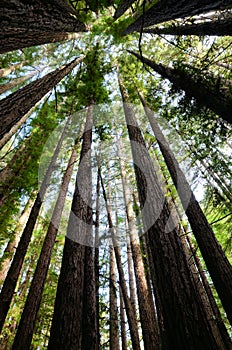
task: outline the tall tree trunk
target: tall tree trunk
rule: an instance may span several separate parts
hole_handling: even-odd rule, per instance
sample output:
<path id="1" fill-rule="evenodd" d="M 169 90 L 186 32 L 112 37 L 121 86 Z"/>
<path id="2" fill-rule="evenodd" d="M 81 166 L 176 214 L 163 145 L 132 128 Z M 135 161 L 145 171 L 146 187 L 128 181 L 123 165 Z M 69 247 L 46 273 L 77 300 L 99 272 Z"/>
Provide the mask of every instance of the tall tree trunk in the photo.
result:
<path id="1" fill-rule="evenodd" d="M 115 12 L 114 17 L 115 20 L 122 16 L 130 7 L 135 1 L 136 0 L 125 0 L 120 3 L 122 4 L 120 4 Z"/>
<path id="2" fill-rule="evenodd" d="M 199 36 L 212 35 L 221 36 L 232 35 L 232 18 L 231 16 L 225 19 L 212 20 L 212 21 L 188 25 L 184 25 L 172 26 L 161 28 L 155 28 L 145 29 L 144 32 L 147 33 L 157 34 L 178 35 L 194 35 Z"/>
<path id="3" fill-rule="evenodd" d="M 50 163 L 43 180 L 31 211 L 26 225 L 23 231 L 22 235 L 12 262 L 6 278 L 3 285 L 0 296 L 0 330 L 2 330 L 3 325 L 13 297 L 15 288 L 18 280 L 23 263 L 31 238 L 42 204 L 45 196 L 46 191 L 49 185 L 50 180 L 54 167 L 56 161 L 64 139 L 66 131 L 66 128 L 69 122 L 69 117 L 65 126 L 55 150 Z"/>
<path id="4" fill-rule="evenodd" d="M 135 316 L 137 312 L 136 307 L 136 289 L 134 275 L 134 269 L 132 255 L 132 251 L 130 241 L 128 221 L 126 221 L 126 234 L 127 252 L 127 261 L 128 267 L 129 285 L 130 295 L 130 299 Z"/>
<path id="5" fill-rule="evenodd" d="M 12 127 L 45 95 L 71 71 L 78 64 L 83 60 L 83 55 L 82 57 L 75 59 L 71 62 L 63 67 L 59 68 L 43 77 L 29 84 L 22 88 L 0 101 L 0 107 L 1 111 L 0 116 L 1 122 L 0 137 L 3 137 L 5 133 L 9 132 Z"/>
<path id="6" fill-rule="evenodd" d="M 54 311 L 48 347 L 49 350 L 59 349 L 68 350 L 74 350 L 79 349 L 81 345 L 82 329 L 82 317 L 83 311 L 85 276 L 85 247 L 82 243 L 86 243 L 86 238 L 91 240 L 92 230 L 92 209 L 88 206 L 91 202 L 92 181 L 91 168 L 91 150 L 92 136 L 93 114 L 93 100 L 87 110 L 85 129 L 84 133 L 79 165 L 76 179 L 76 183 L 69 220 L 66 238 L 64 248 L 61 269 L 57 289 Z M 96 334 L 90 340 L 94 346 L 89 349 L 95 349 Z M 94 295 L 93 308 L 95 304 L 95 289 Z M 83 315 L 83 317 L 89 318 L 89 315 Z M 91 330 L 96 333 L 96 329 Z M 95 280 L 90 284 L 95 283 Z"/>
<path id="7" fill-rule="evenodd" d="M 140 244 L 137 233 L 132 202 L 126 174 L 126 170 L 123 163 L 122 158 L 122 153 L 120 141 L 121 140 L 117 139 L 118 156 L 119 158 L 121 177 L 122 181 L 124 198 L 129 229 L 129 243 L 131 246 L 132 254 L 134 265 L 134 269 L 136 278 L 137 292 L 139 305 L 140 319 L 142 330 L 144 345 L 144 349 L 147 350 L 159 349 L 160 347 L 157 322 L 155 315 L 154 303 L 150 304 L 151 300 L 150 297 L 146 278 L 140 246 Z"/>
<path id="8" fill-rule="evenodd" d="M 151 252 L 151 248 L 149 243 L 148 236 L 143 234 L 141 228 L 139 233 L 141 238 L 139 239 L 143 242 L 141 244 L 145 253 L 144 262 L 145 267 L 146 265 L 147 273 L 147 277 L 148 281 L 147 284 L 149 284 L 151 280 L 153 289 L 153 294 L 150 295 L 151 302 L 153 302 L 153 297 L 155 300 L 155 305 L 156 309 L 158 326 L 159 334 L 161 334 L 161 332 L 165 333 L 161 301 L 160 297 L 158 293 L 157 280 L 153 261 Z M 139 227 L 143 226 L 142 225 L 139 215 L 140 211 L 140 209 L 137 202 L 137 197 L 135 193 L 135 191 L 134 190 L 132 194 L 133 198 L 133 207 L 135 211 L 137 223 L 138 228 Z"/>
<path id="9" fill-rule="evenodd" d="M 188 183 L 184 174 L 180 168 L 179 165 L 154 117 L 153 112 L 148 108 L 144 99 L 141 93 L 139 93 L 142 102 L 152 128 L 169 171 L 176 188 L 180 197 L 182 204 L 187 216 L 205 262 L 213 282 L 220 298 L 223 306 L 231 323 L 232 323 L 232 268 L 221 247 L 216 239 L 213 231 L 207 220 Z"/>
<path id="10" fill-rule="evenodd" d="M 181 216 L 178 206 L 175 199 L 172 194 L 170 187 L 167 193 L 170 199 L 169 203 L 170 211 L 172 212 L 175 219 L 176 227 L 178 228 L 181 239 L 184 249 L 185 253 L 187 257 L 194 281 L 197 286 L 212 330 L 212 333 L 217 343 L 218 349 L 227 350 L 232 350 L 232 344 L 224 324 L 223 323 L 224 327 L 219 327 L 221 326 L 220 321 L 215 315 L 206 289 L 205 288 L 205 283 L 206 281 L 210 290 L 210 288 L 205 275 L 202 268 L 199 258 L 197 257 L 196 250 L 193 249 L 189 236 L 186 229 L 180 224 Z M 165 183 L 168 184 L 168 181 L 164 173 Z"/>
<path id="11" fill-rule="evenodd" d="M 103 192 L 103 196 L 105 201 L 106 207 L 109 226 L 109 227 L 111 234 L 112 242 L 114 246 L 114 250 L 116 259 L 117 267 L 119 275 L 119 280 L 122 292 L 126 310 L 127 317 L 129 325 L 130 332 L 132 344 L 134 350 L 140 350 L 140 345 L 136 315 L 132 306 L 128 293 L 125 276 L 124 273 L 121 258 L 120 248 L 115 240 L 114 233 L 114 228 L 113 224 L 111 211 L 109 206 L 102 178 L 102 175 L 101 177 L 101 183 Z"/>
<path id="12" fill-rule="evenodd" d="M 129 25 L 125 31 L 125 34 L 128 34 L 134 31 L 140 31 L 143 24 L 144 24 L 144 27 L 152 26 L 152 25 L 160 23 L 179 18 L 182 18 L 199 14 L 217 10 L 222 10 L 231 8 L 232 4 L 232 0 L 221 0 L 217 1 L 203 0 L 205 1 L 197 0 L 193 1 L 189 0 L 180 0 L 177 2 L 173 0 L 167 0 L 166 2 L 160 1 L 157 2 L 133 23 Z"/>
<path id="13" fill-rule="evenodd" d="M 1 45 L 0 49 L 0 53 L 4 53 L 18 49 L 22 49 L 27 47 L 43 45 L 49 43 L 53 43 L 67 41 L 69 41 L 80 38 L 80 33 L 73 33 L 63 32 L 59 33 L 49 32 L 43 32 L 37 31 L 30 33 L 13 33 L 9 35 L 11 36 L 5 35 L 4 37 L 0 34 Z"/>
<path id="14" fill-rule="evenodd" d="M 2 149 L 11 138 L 27 120 L 28 118 L 40 103 L 42 101 L 38 101 L 31 110 L 22 117 L 10 130 L 10 131 L 5 134 L 0 140 L 0 149 Z M 46 100 L 47 102 L 47 99 Z"/>
<path id="15" fill-rule="evenodd" d="M 124 304 L 122 292 L 121 287 L 119 288 L 120 296 L 120 320 L 121 338 L 121 349 L 123 350 L 127 350 L 127 345 L 126 328 L 126 324 L 125 315 Z"/>
<path id="16" fill-rule="evenodd" d="M 10 266 L 11 261 L 18 244 L 20 237 L 28 219 L 33 205 L 34 200 L 33 195 L 29 199 L 23 210 L 21 215 L 14 230 L 13 236 L 13 240 L 10 240 L 7 245 L 4 251 L 4 254 L 1 263 L 0 280 L 2 283 L 5 279 Z"/>
<path id="17" fill-rule="evenodd" d="M 17 35 L 24 34 L 24 42 L 28 35 L 28 37 L 32 46 L 36 45 L 38 35 L 44 34 L 44 40 L 46 34 L 50 35 L 50 39 L 44 41 L 43 43 L 51 42 L 51 34 L 60 33 L 63 35 L 66 32 L 79 32 L 86 31 L 86 26 L 81 22 L 77 18 L 73 8 L 68 6 L 67 1 L 53 1 L 37 0 L 32 3 L 27 3 L 21 0 L 2 0 L 0 6 L 0 21 L 2 29 L 0 39 L 8 39 L 13 45 L 13 40 L 15 40 L 15 44 L 10 48 L 14 50 L 20 48 L 21 39 L 17 45 Z M 34 42 L 31 40 L 34 35 Z M 7 52 L 6 51 L 3 47 L 3 52 Z"/>
<path id="18" fill-rule="evenodd" d="M 98 168 L 97 180 L 96 191 L 96 204 L 95 225 L 95 254 L 94 258 L 95 262 L 95 279 L 96 287 L 95 285 L 96 301 L 96 311 L 97 331 L 97 345 L 96 350 L 100 350 L 101 335 L 100 332 L 100 296 L 99 292 L 100 284 L 100 276 L 99 255 L 99 235 L 100 215 L 100 169 Z"/>
<path id="19" fill-rule="evenodd" d="M 200 77 L 200 81 L 182 70 L 176 68 L 172 68 L 166 67 L 161 64 L 157 64 L 150 60 L 134 52 L 129 50 L 129 52 L 139 59 L 142 62 L 146 64 L 159 74 L 164 78 L 169 80 L 174 86 L 185 91 L 185 94 L 190 97 L 194 97 L 199 104 L 206 107 L 210 109 L 219 116 L 227 122 L 232 123 L 231 117 L 232 103 L 232 96 L 209 86 L 208 82 L 204 78 Z"/>
<path id="20" fill-rule="evenodd" d="M 77 151 L 76 149 L 80 139 L 82 131 L 80 129 L 79 135 L 72 151 L 62 182 L 61 187 L 47 232 L 33 278 L 20 321 L 12 349 L 18 350 L 22 349 L 23 350 L 30 349 L 33 333 L 38 312 L 42 297 L 44 287 L 49 266 L 51 259 L 52 253 L 62 214 L 68 188 L 74 165 L 77 155 Z"/>
<path id="21" fill-rule="evenodd" d="M 118 350 L 120 349 L 119 340 L 119 330 L 118 319 L 117 300 L 117 290 L 116 269 L 116 264 L 115 260 L 114 249 L 112 245 L 110 248 L 110 350 Z"/>
<path id="22" fill-rule="evenodd" d="M 0 84 L 0 94 L 2 94 L 8 91 L 21 84 L 25 81 L 29 80 L 31 78 L 39 72 L 40 71 L 36 70 L 26 75 L 13 80 L 5 84 Z"/>
<path id="23" fill-rule="evenodd" d="M 217 345 L 211 333 L 211 330 L 197 289 L 192 280 L 191 274 L 186 256 L 184 252 L 178 233 L 174 226 L 166 198 L 165 198 L 158 181 L 155 171 L 140 130 L 137 124 L 133 109 L 128 103 L 129 98 L 119 76 L 118 78 L 122 97 L 124 104 L 123 104 L 131 146 L 141 209 L 144 229 L 147 233 L 152 252 L 152 256 L 156 274 L 158 291 L 161 301 L 165 332 L 161 337 L 162 347 L 169 349 L 217 349 Z"/>

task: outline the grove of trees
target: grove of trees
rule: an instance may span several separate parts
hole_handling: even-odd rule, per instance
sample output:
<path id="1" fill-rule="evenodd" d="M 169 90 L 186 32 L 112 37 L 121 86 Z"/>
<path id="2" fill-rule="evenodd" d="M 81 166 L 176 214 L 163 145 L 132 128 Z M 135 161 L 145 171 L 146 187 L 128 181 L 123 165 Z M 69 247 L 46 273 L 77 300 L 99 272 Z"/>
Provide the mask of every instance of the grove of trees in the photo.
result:
<path id="1" fill-rule="evenodd" d="M 3 0 L 0 4 L 1 41 L 0 52 L 0 337 L 0 350 L 50 349 L 55 350 L 232 350 L 232 190 L 231 152 L 232 148 L 232 43 L 231 38 L 232 0 L 175 1 L 77 0 Z"/>

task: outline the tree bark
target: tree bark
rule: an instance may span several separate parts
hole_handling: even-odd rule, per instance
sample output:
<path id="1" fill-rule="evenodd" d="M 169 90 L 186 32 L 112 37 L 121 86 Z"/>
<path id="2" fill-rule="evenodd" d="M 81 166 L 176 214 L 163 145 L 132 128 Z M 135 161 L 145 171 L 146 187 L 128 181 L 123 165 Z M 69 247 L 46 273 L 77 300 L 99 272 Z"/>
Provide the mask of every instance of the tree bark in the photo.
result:
<path id="1" fill-rule="evenodd" d="M 140 98 L 145 110 L 145 112 L 148 117 L 153 131 L 158 143 L 163 156 L 182 203 L 184 209 L 187 216 L 205 262 L 216 289 L 221 300 L 223 306 L 231 323 L 232 323 L 232 306 L 231 302 L 232 298 L 232 268 L 221 247 L 216 239 L 212 229 L 198 203 L 188 183 L 184 174 L 180 168 L 178 163 L 173 154 L 158 124 L 155 119 L 152 111 L 148 108 L 144 99 L 141 93 L 139 93 Z"/>
<path id="2" fill-rule="evenodd" d="M 122 292 L 125 305 L 127 317 L 129 325 L 130 332 L 133 349 L 134 350 L 140 350 L 140 345 L 136 315 L 132 306 L 128 293 L 125 276 L 124 273 L 122 264 L 121 257 L 120 249 L 115 240 L 114 233 L 114 229 L 111 212 L 108 202 L 102 178 L 102 175 L 101 178 L 101 184 L 103 192 L 103 196 L 105 201 L 106 207 L 109 226 L 110 232 L 111 232 L 112 242 L 114 246 L 114 249 L 119 277 L 120 286 L 122 291 Z"/>
<path id="3" fill-rule="evenodd" d="M 0 6 L 0 21 L 2 29 L 1 39 L 5 37 L 9 38 L 12 35 L 23 33 L 27 36 L 27 33 L 31 34 L 35 34 L 39 32 L 49 33 L 50 32 L 57 33 L 86 31 L 86 26 L 75 17 L 74 9 L 66 7 L 69 5 L 64 1 L 60 0 L 59 2 L 52 0 L 48 1 L 42 0 L 37 0 L 32 3 L 21 0 L 2 0 Z"/>
<path id="4" fill-rule="evenodd" d="M 120 349 L 119 340 L 119 330 L 118 319 L 117 300 L 117 288 L 116 269 L 116 265 L 114 251 L 113 247 L 111 245 L 110 250 L 110 350 L 118 350 Z"/>
<path id="5" fill-rule="evenodd" d="M 71 62 L 63 67 L 59 68 L 43 77 L 29 84 L 22 88 L 0 101 L 0 110 L 1 108 L 0 116 L 1 122 L 0 137 L 3 137 L 28 111 L 46 94 L 57 84 L 79 63 L 83 60 L 83 55 L 82 57 L 75 59 Z"/>
<path id="6" fill-rule="evenodd" d="M 0 330 L 2 330 L 3 325 L 13 297 L 15 288 L 22 268 L 23 263 L 31 238 L 45 195 L 47 189 L 49 185 L 50 180 L 54 167 L 56 161 L 63 141 L 65 136 L 66 131 L 66 127 L 69 122 L 69 117 L 62 133 L 53 155 L 50 163 L 43 180 L 33 206 L 31 210 L 29 218 L 23 232 L 16 251 L 14 258 L 12 262 L 6 278 L 3 285 L 0 296 Z"/>
<path id="7" fill-rule="evenodd" d="M 42 248 L 40 255 L 32 281 L 17 331 L 14 341 L 12 349 L 19 350 L 23 350 L 30 349 L 34 328 L 42 297 L 44 287 L 55 241 L 59 226 L 69 184 L 77 154 L 77 145 L 80 139 L 82 131 L 80 130 L 75 146 L 73 148 L 65 173 L 62 182 L 60 190 L 52 216 Z"/>
<path id="8" fill-rule="evenodd" d="M 3 258 L 1 258 L 1 263 L 0 280 L 2 283 L 5 279 L 10 266 L 11 261 L 15 251 L 17 248 L 18 243 L 20 239 L 21 234 L 25 226 L 27 221 L 30 214 L 31 209 L 34 201 L 33 194 L 25 206 L 14 230 L 13 237 L 14 235 L 13 240 L 10 240 L 5 248 Z"/>
<path id="9" fill-rule="evenodd" d="M 86 252 L 86 239 L 92 242 L 92 226 L 93 222 L 92 218 L 91 197 L 92 188 L 91 159 L 92 127 L 93 123 L 93 102 L 92 100 L 87 110 L 85 128 L 78 170 L 76 179 L 76 183 L 69 220 L 62 261 L 56 296 L 54 311 L 48 347 L 48 350 L 62 349 L 65 350 L 75 350 L 81 348 L 82 330 L 82 318 L 85 317 L 89 319 L 90 315 L 83 315 L 84 290 L 86 282 L 85 276 Z M 89 330 L 89 325 L 87 332 L 93 332 L 87 341 L 93 343 L 89 349 L 95 349 L 96 343 L 96 328 Z M 94 300 L 92 300 L 92 295 L 90 295 L 93 308 L 95 307 L 95 288 L 94 291 Z M 95 279 L 89 284 L 95 283 Z M 96 319 L 92 320 L 96 323 Z"/>
<path id="10" fill-rule="evenodd" d="M 49 43 L 53 43 L 74 40 L 80 38 L 80 33 L 73 33 L 63 32 L 59 33 L 49 32 L 42 32 L 38 31 L 30 33 L 16 33 L 9 35 L 11 36 L 5 35 L 4 36 L 0 35 L 1 45 L 0 49 L 0 53 L 5 53 L 16 50 L 25 48 L 27 47 L 43 45 Z"/>
<path id="11" fill-rule="evenodd" d="M 213 1 L 207 0 L 197 0 L 193 1 L 189 0 L 181 0 L 177 2 L 173 0 L 169 0 L 164 3 L 164 1 L 159 1 L 156 3 L 141 16 L 125 30 L 125 34 L 128 34 L 134 31 L 140 31 L 143 23 L 145 27 L 175 19 L 187 17 L 195 15 L 212 11 L 228 9 L 232 6 L 232 0 L 225 0 Z"/>
<path id="12" fill-rule="evenodd" d="M 172 26 L 161 28 L 155 28 L 145 29 L 144 32 L 147 33 L 155 34 L 176 35 L 194 35 L 199 36 L 212 35 L 221 36 L 232 35 L 232 17 L 230 16 L 229 18 L 223 19 L 214 20 L 196 24 L 186 25 Z"/>
<path id="13" fill-rule="evenodd" d="M 28 80 L 38 73 L 38 70 L 33 71 L 33 72 L 26 75 L 13 80 L 8 83 L 4 84 L 0 84 L 0 94 L 2 94 L 10 90 L 19 85 Z"/>
<path id="14" fill-rule="evenodd" d="M 161 64 L 157 64 L 150 60 L 134 52 L 129 50 L 129 52 L 139 59 L 142 62 L 146 64 L 159 74 L 164 78 L 167 79 L 177 88 L 185 91 L 186 96 L 190 97 L 194 97 L 199 104 L 206 107 L 210 109 L 228 123 L 232 124 L 231 112 L 232 108 L 232 99 L 231 95 L 223 93 L 215 88 L 210 87 L 206 80 L 202 77 L 200 80 L 196 79 L 189 74 L 179 69 L 166 67 Z"/>
<path id="15" fill-rule="evenodd" d="M 115 10 L 114 18 L 115 20 L 122 16 L 130 7 L 135 1 L 136 0 L 124 0 L 118 7 L 116 11 Z"/>
<path id="16" fill-rule="evenodd" d="M 136 279 L 137 291 L 139 306 L 140 319 L 143 337 L 144 349 L 147 350 L 159 349 L 160 347 L 157 322 L 155 314 L 155 310 L 153 300 L 151 304 L 151 301 L 147 283 L 139 241 L 137 233 L 132 202 L 130 197 L 130 192 L 127 179 L 126 172 L 122 159 L 122 153 L 120 141 L 121 140 L 117 139 L 117 145 L 121 176 L 123 188 L 123 192 L 124 198 L 129 229 L 129 243 L 131 247 L 132 255 L 133 258 L 135 275 Z"/>
<path id="17" fill-rule="evenodd" d="M 120 291 L 119 289 L 120 295 L 120 319 L 121 337 L 121 349 L 123 350 L 127 350 L 127 344 L 126 329 L 126 325 L 125 314 L 123 298 L 121 287 L 120 286 Z"/>
<path id="18" fill-rule="evenodd" d="M 96 287 L 95 285 L 96 301 L 96 307 L 97 333 L 97 350 L 100 350 L 101 333 L 100 332 L 100 298 L 99 290 L 100 286 L 100 275 L 99 254 L 99 235 L 100 215 L 100 169 L 98 168 L 97 180 L 96 191 L 96 204 L 95 225 L 95 254 L 94 258 L 95 262 L 95 279 Z"/>
<path id="19" fill-rule="evenodd" d="M 197 289 L 192 280 L 191 274 L 186 256 L 183 249 L 178 233 L 174 226 L 166 198 L 165 198 L 158 181 L 155 171 L 140 130 L 138 127 L 132 107 L 127 103 L 129 98 L 119 76 L 118 78 L 121 93 L 124 104 L 123 104 L 131 146 L 141 209 L 144 229 L 147 233 L 151 248 L 153 261 L 157 282 L 158 293 L 161 300 L 164 323 L 165 333 L 161 335 L 161 342 L 163 347 L 169 349 L 213 349 L 217 350 L 217 345 L 211 333 L 211 330 Z"/>

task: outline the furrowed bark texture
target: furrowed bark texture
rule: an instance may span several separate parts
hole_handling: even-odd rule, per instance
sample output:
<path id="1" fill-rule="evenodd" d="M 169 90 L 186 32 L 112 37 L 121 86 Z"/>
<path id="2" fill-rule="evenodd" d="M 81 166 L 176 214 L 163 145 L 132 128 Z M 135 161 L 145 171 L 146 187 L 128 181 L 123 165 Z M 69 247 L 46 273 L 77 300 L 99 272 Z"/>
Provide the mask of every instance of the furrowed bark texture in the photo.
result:
<path id="1" fill-rule="evenodd" d="M 76 179 L 76 183 L 69 220 L 66 238 L 64 248 L 61 268 L 57 290 L 53 317 L 48 348 L 50 350 L 60 349 L 69 350 L 75 350 L 81 348 L 82 324 L 82 320 L 84 296 L 85 279 L 86 247 L 79 242 L 87 243 L 86 238 L 91 244 L 92 222 L 92 209 L 88 206 L 91 202 L 91 185 L 92 181 L 91 168 L 91 152 L 93 115 L 93 101 L 87 111 L 85 127 L 79 165 Z M 96 342 L 93 334 L 92 344 Z M 89 317 L 89 315 L 83 315 L 83 317 Z M 96 333 L 96 329 L 91 330 Z M 95 289 L 94 291 L 94 299 L 95 297 Z M 89 348 L 94 350 L 94 347 Z"/>
<path id="2" fill-rule="evenodd" d="M 133 261 L 134 263 L 134 270 L 136 279 L 137 291 L 139 307 L 140 319 L 143 337 L 144 346 L 145 350 L 159 349 L 160 345 L 159 340 L 157 322 L 155 315 L 154 303 L 150 303 L 149 293 L 144 267 L 143 260 L 140 247 L 140 244 L 137 233 L 133 208 L 132 202 L 130 197 L 130 191 L 127 179 L 126 170 L 124 164 L 122 160 L 122 153 L 120 141 L 118 138 L 117 144 L 120 167 L 123 189 L 124 198 L 129 229 L 129 243 L 131 247 Z"/>
<path id="3" fill-rule="evenodd" d="M 142 212 L 144 230 L 147 231 L 156 275 L 158 292 L 161 300 L 165 332 L 161 338 L 162 346 L 166 349 L 193 349 L 217 349 L 217 345 L 211 333 L 211 331 L 197 288 L 193 282 L 187 259 L 182 246 L 177 230 L 173 229 L 174 225 L 169 211 L 168 204 L 159 184 L 155 171 L 140 130 L 139 130 L 132 107 L 127 103 L 128 97 L 125 89 L 122 84 L 120 77 L 119 83 L 124 105 L 124 109 L 131 145 L 140 204 Z M 176 316 L 170 319 L 170 315 Z"/>
<path id="4" fill-rule="evenodd" d="M 221 36 L 232 35 L 232 16 L 226 19 L 215 20 L 208 22 L 189 25 L 172 26 L 164 28 L 155 28 L 145 29 L 144 32 L 147 33 L 157 34 L 178 35 L 194 35 L 199 36 L 212 35 Z"/>
<path id="5" fill-rule="evenodd" d="M 140 93 L 140 97 L 151 125 L 153 131 L 158 143 L 163 156 L 181 200 L 183 206 L 194 234 L 207 267 L 223 306 L 231 323 L 232 323 L 232 268 L 221 247 L 216 239 L 213 231 L 207 220 L 188 183 L 187 180 L 171 150 L 152 112 L 147 106 L 142 94 Z"/>
<path id="6" fill-rule="evenodd" d="M 112 246 L 110 248 L 110 350 L 118 350 L 120 349 L 119 340 L 119 330 L 118 319 L 117 300 L 117 287 L 116 270 L 116 266 L 114 250 Z"/>
<path id="7" fill-rule="evenodd" d="M 46 94 L 58 83 L 79 63 L 82 61 L 83 57 L 75 59 L 68 64 L 63 67 L 58 69 L 35 81 L 29 84 L 12 94 L 0 101 L 0 117 L 1 121 L 0 136 L 2 138 L 30 109 Z"/>
<path id="8" fill-rule="evenodd" d="M 55 150 L 48 168 L 45 175 L 34 203 L 32 208 L 26 225 L 24 229 L 16 251 L 14 258 L 12 262 L 6 278 L 3 285 L 0 296 L 0 330 L 2 330 L 3 325 L 9 309 L 11 301 L 13 297 L 15 289 L 22 267 L 24 260 L 32 235 L 45 195 L 47 189 L 49 185 L 52 173 L 65 136 L 67 126 L 69 122 L 69 117 L 65 126 Z"/>
<path id="9" fill-rule="evenodd" d="M 136 0 L 124 0 L 122 3 L 117 9 L 114 15 L 114 18 L 115 20 L 122 16 L 130 7 L 135 1 Z"/>
<path id="10" fill-rule="evenodd" d="M 17 331 L 12 349 L 18 350 L 22 349 L 23 350 L 30 349 L 33 333 L 38 312 L 42 297 L 44 287 L 53 249 L 61 218 L 68 188 L 74 165 L 77 154 L 77 150 L 76 152 L 77 145 L 75 145 L 72 151 L 62 182 L 61 187 L 47 232 L 36 268 L 29 291 L 23 311 Z"/>
<path id="11" fill-rule="evenodd" d="M 38 73 L 38 71 L 35 71 L 31 73 L 26 75 L 13 80 L 5 84 L 0 84 L 0 94 L 2 94 L 8 91 L 21 84 L 25 81 L 29 80 L 32 77 Z"/>
<path id="12" fill-rule="evenodd" d="M 85 31 L 85 25 L 78 20 L 68 9 L 64 8 L 65 1 L 60 1 L 60 7 L 58 1 L 50 0 L 49 1 L 43 0 L 36 0 L 32 2 L 20 0 L 2 0 L 0 4 L 0 21 L 2 30 L 1 31 L 1 36 L 8 36 L 21 33 L 27 34 L 28 33 L 45 32 L 49 33 L 50 32 L 74 32 Z"/>
<path id="13" fill-rule="evenodd" d="M 173 19 L 182 18 L 208 12 L 215 10 L 223 10 L 232 7 L 232 0 L 219 0 L 215 1 L 207 0 L 197 0 L 193 1 L 189 0 L 179 0 L 178 2 L 174 0 L 168 0 L 166 1 L 159 1 L 152 7 L 146 11 L 144 15 L 140 17 L 125 30 L 125 34 L 128 34 L 134 31 L 140 31 L 143 23 L 144 23 L 144 27 L 152 26 L 152 25 L 168 21 Z"/>
<path id="14" fill-rule="evenodd" d="M 27 47 L 43 45 L 43 44 L 59 42 L 73 40 L 77 39 L 80 35 L 77 33 L 72 33 L 64 32 L 60 33 L 46 32 L 42 32 L 36 31 L 38 32 L 28 33 L 19 33 L 12 34 L 9 36 L 0 37 L 1 42 L 0 53 L 4 53 L 18 49 L 26 48 Z"/>
<path id="15" fill-rule="evenodd" d="M 135 52 L 129 51 L 131 53 L 135 56 L 142 62 L 146 64 L 154 70 L 164 78 L 169 80 L 176 87 L 185 91 L 186 95 L 190 97 L 194 97 L 199 104 L 206 107 L 210 109 L 219 116 L 227 122 L 232 124 L 232 99 L 231 95 L 224 94 L 223 92 L 214 90 L 210 87 L 209 87 L 207 82 L 204 82 L 204 80 L 198 81 L 193 77 L 189 74 L 178 69 L 166 67 L 161 64 L 157 64 L 150 60 L 146 58 L 141 56 Z"/>
<path id="16" fill-rule="evenodd" d="M 130 300 L 128 293 L 125 276 L 122 263 L 121 258 L 120 248 L 119 247 L 115 241 L 114 234 L 114 229 L 111 212 L 110 207 L 108 204 L 106 193 L 103 181 L 101 176 L 101 184 L 103 192 L 103 196 L 105 201 L 107 212 L 109 226 L 110 232 L 111 230 L 112 241 L 114 245 L 114 249 L 117 266 L 119 276 L 119 280 L 122 293 L 126 311 L 130 331 L 132 346 L 133 346 L 133 350 L 141 350 L 140 345 L 136 315 L 134 312 L 134 309 Z"/>

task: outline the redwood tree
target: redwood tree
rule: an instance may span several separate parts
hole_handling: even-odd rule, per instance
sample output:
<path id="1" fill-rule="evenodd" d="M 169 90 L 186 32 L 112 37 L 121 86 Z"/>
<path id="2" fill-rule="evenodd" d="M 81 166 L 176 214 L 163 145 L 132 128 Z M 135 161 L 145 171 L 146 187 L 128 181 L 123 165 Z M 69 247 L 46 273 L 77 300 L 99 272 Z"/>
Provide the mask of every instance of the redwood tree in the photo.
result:
<path id="1" fill-rule="evenodd" d="M 2 31 L 1 30 L 0 40 L 4 42 L 1 48 L 1 53 L 11 50 L 15 50 L 26 46 L 34 46 L 39 44 L 43 44 L 59 40 L 60 33 L 64 39 L 65 32 L 80 32 L 86 30 L 86 26 L 77 18 L 77 14 L 73 8 L 64 0 L 51 0 L 47 1 L 43 0 L 37 0 L 32 3 L 19 0 L 2 0 L 0 6 L 0 20 Z M 28 38 L 28 44 L 26 42 Z"/>
<path id="2" fill-rule="evenodd" d="M 232 6 L 232 0 L 221 0 L 217 1 L 203 0 L 195 0 L 194 2 L 190 0 L 181 0 L 177 2 L 173 0 L 169 0 L 167 1 L 158 1 L 150 8 L 125 30 L 125 34 L 128 34 L 134 31 L 141 31 L 142 26 L 146 27 L 171 20 L 181 18 L 192 16 L 198 14 L 204 13 L 212 11 L 228 9 Z"/>
<path id="3" fill-rule="evenodd" d="M 0 110 L 1 108 L 0 116 L 1 120 L 0 137 L 3 137 L 31 108 L 59 82 L 76 66 L 83 60 L 83 56 L 75 59 L 63 67 L 61 67 L 41 78 L 29 84 L 22 88 L 0 101 Z"/>
<path id="4" fill-rule="evenodd" d="M 131 146 L 135 171 L 137 185 L 143 221 L 144 229 L 147 234 L 151 248 L 152 256 L 157 282 L 158 293 L 161 301 L 165 332 L 161 333 L 161 343 L 164 348 L 177 349 L 217 349 L 217 345 L 212 335 L 205 311 L 204 311 L 201 299 L 196 286 L 193 282 L 187 259 L 185 254 L 177 231 L 174 227 L 166 198 L 164 196 L 140 130 L 138 127 L 132 107 L 128 103 L 128 96 L 119 76 L 119 82 L 122 98 L 124 103 L 123 105 Z M 176 318 L 169 318 L 173 313 Z M 170 224 L 169 229 L 167 234 L 167 225 Z"/>
<path id="5" fill-rule="evenodd" d="M 194 97 L 199 104 L 207 107 L 217 114 L 223 119 L 229 123 L 232 123 L 231 115 L 232 105 L 232 96 L 220 90 L 217 85 L 213 81 L 212 85 L 201 76 L 200 75 L 193 76 L 182 69 L 165 67 L 164 65 L 156 63 L 132 51 L 128 51 L 135 56 L 142 62 L 146 64 L 154 70 L 164 78 L 168 79 L 176 88 L 184 90 L 188 97 Z"/>

